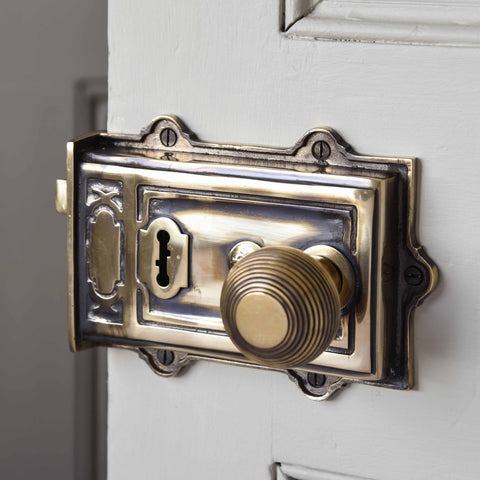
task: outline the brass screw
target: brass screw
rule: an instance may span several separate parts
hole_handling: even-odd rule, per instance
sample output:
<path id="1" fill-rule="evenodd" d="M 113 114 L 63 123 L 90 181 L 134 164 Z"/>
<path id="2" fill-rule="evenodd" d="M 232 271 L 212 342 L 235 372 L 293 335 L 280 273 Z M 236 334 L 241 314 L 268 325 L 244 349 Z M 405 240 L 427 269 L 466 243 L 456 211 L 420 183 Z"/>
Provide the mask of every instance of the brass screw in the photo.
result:
<path id="1" fill-rule="evenodd" d="M 174 359 L 174 352 L 166 350 L 158 350 L 157 354 L 157 358 L 160 363 L 165 366 L 171 365 L 173 363 Z"/>
<path id="2" fill-rule="evenodd" d="M 312 154 L 316 159 L 321 161 L 325 160 L 329 157 L 331 153 L 331 149 L 328 143 L 324 141 L 318 141 L 313 144 L 312 149 Z"/>
<path id="3" fill-rule="evenodd" d="M 326 379 L 325 375 L 317 373 L 311 372 L 310 371 L 307 375 L 307 380 L 310 386 L 315 387 L 313 388 L 318 388 L 322 387 L 325 383 Z"/>
<path id="4" fill-rule="evenodd" d="M 423 274 L 420 269 L 414 266 L 409 266 L 405 271 L 404 276 L 407 283 L 408 284 L 412 286 L 416 286 L 420 285 L 423 281 Z"/>
<path id="5" fill-rule="evenodd" d="M 171 128 L 166 128 L 161 131 L 160 135 L 160 139 L 163 145 L 167 147 L 171 147 L 175 145 L 177 141 L 177 135 L 175 131 Z"/>

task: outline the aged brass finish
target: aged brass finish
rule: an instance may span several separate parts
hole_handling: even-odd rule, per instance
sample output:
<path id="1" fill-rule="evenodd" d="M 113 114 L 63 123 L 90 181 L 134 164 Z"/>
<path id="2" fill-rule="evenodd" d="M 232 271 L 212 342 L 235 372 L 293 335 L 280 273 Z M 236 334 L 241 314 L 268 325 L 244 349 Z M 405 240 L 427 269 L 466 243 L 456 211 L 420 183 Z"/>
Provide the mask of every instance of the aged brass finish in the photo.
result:
<path id="1" fill-rule="evenodd" d="M 117 282 L 120 281 L 120 245 L 121 233 L 119 224 L 115 222 L 114 215 L 107 210 L 101 209 L 90 223 L 89 264 L 89 271 L 90 277 L 97 292 L 104 295 L 112 293 Z"/>
<path id="2" fill-rule="evenodd" d="M 240 299 L 237 304 L 234 319 L 235 325 L 242 340 L 255 348 L 267 350 L 278 346 L 285 338 L 288 332 L 288 320 L 287 313 L 279 302 L 274 297 L 262 292 L 255 292 L 247 294 Z M 262 364 L 267 364 L 256 357 L 249 355 L 248 349 L 242 349 L 235 340 L 234 336 L 230 334 L 229 329 L 225 327 L 232 340 L 246 356 L 255 360 Z M 261 328 L 259 328 L 259 318 L 262 322 Z M 277 363 L 273 366 L 284 367 Z"/>
<path id="3" fill-rule="evenodd" d="M 340 303 L 339 290 L 334 280 L 331 269 L 299 250 L 289 247 L 268 247 L 249 254 L 234 266 L 227 276 L 221 293 L 220 306 L 225 330 L 237 348 L 249 358 L 259 364 L 279 368 L 296 368 L 309 363 L 325 351 L 332 341 L 339 327 L 340 319 Z"/>
<path id="4" fill-rule="evenodd" d="M 251 241 L 241 241 L 235 245 L 230 251 L 228 255 L 228 262 L 230 268 L 247 255 L 261 248 L 261 246 Z"/>
<path id="5" fill-rule="evenodd" d="M 414 308 L 435 288 L 438 270 L 415 240 L 416 159 L 365 156 L 354 153 L 333 130 L 320 128 L 309 131 L 291 148 L 226 145 L 198 141 L 176 117 L 163 116 L 156 119 L 139 135 L 94 134 L 67 144 L 67 180 L 57 182 L 56 210 L 67 215 L 68 235 L 69 327 L 70 347 L 74 351 L 100 344 L 136 348 L 158 374 L 173 375 L 192 360 L 204 359 L 285 371 L 310 398 L 324 399 L 350 381 L 403 389 L 413 386 L 413 338 L 411 326 Z M 270 247 L 293 249 L 315 265 L 313 278 L 302 269 L 280 268 L 284 277 L 270 295 L 263 288 L 244 295 L 227 295 L 222 308 L 229 312 L 231 300 L 239 299 L 233 317 L 239 330 L 230 337 L 222 320 L 220 301 L 224 281 L 251 258 L 271 252 Z M 262 354 L 255 359 L 236 343 L 241 338 Z M 326 381 L 320 385 L 308 381 L 308 374 L 326 374 Z M 166 366 L 157 354 L 160 349 L 175 352 Z M 261 333 L 249 313 L 255 310 L 264 321 Z M 284 362 L 266 366 L 271 356 L 263 354 L 269 349 Z M 307 304 L 314 314 L 298 314 Z M 276 268 L 277 258 L 267 268 Z M 259 283 L 267 281 L 259 274 Z"/>
<path id="6" fill-rule="evenodd" d="M 56 199 L 55 203 L 56 207 L 56 211 L 61 214 L 68 215 L 67 198 L 67 181 L 62 179 L 56 179 Z"/>
<path id="7" fill-rule="evenodd" d="M 177 224 L 171 218 L 158 218 L 152 222 L 146 230 L 139 230 L 139 280 L 147 284 L 150 291 L 158 298 L 168 299 L 177 295 L 180 289 L 188 287 L 189 241 L 188 235 L 182 234 Z M 164 260 L 164 272 L 159 258 L 162 247 L 161 243 L 162 233 L 164 234 L 166 252 Z"/>
<path id="8" fill-rule="evenodd" d="M 355 287 L 355 281 L 354 272 L 351 264 L 341 252 L 334 248 L 328 245 L 316 245 L 306 249 L 305 253 L 311 256 L 321 263 L 329 272 L 336 284 L 339 292 L 340 304 L 342 309 L 346 308 L 353 296 Z"/>

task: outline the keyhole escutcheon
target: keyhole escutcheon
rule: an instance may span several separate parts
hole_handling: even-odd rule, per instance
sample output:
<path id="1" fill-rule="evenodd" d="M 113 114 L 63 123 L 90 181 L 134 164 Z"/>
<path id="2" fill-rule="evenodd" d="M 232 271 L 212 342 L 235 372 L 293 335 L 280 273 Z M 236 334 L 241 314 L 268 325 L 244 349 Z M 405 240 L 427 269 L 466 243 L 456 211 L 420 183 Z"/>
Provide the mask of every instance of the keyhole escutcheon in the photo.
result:
<path id="1" fill-rule="evenodd" d="M 160 217 L 152 221 L 146 230 L 141 229 L 139 233 L 138 248 L 139 255 L 138 277 L 139 281 L 147 285 L 150 292 L 157 298 L 168 299 L 175 297 L 181 289 L 189 287 L 189 235 L 183 234 L 176 222 L 170 218 Z"/>
<path id="2" fill-rule="evenodd" d="M 167 264 L 170 257 L 170 250 L 168 249 L 168 245 L 170 238 L 169 233 L 165 230 L 160 230 L 157 234 L 157 238 L 159 242 L 159 257 L 154 264 L 159 268 L 159 272 L 157 276 L 157 280 L 158 284 L 162 287 L 166 287 L 169 285 L 170 281 L 167 271 Z"/>

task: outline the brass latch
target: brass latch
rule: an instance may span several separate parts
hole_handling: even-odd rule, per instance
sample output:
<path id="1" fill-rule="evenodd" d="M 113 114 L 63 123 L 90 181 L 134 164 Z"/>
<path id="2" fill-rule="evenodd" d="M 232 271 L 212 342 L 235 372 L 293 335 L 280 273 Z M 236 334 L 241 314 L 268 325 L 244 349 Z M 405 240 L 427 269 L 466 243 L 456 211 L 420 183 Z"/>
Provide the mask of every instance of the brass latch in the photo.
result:
<path id="1" fill-rule="evenodd" d="M 98 133 L 67 144 L 67 181 L 57 181 L 57 210 L 68 216 L 69 300 L 70 345 L 73 351 L 98 344 L 135 348 L 159 375 L 174 375 L 191 360 L 206 359 L 284 371 L 311 398 L 323 399 L 351 381 L 403 389 L 411 388 L 413 375 L 412 329 L 413 308 L 436 286 L 437 269 L 414 239 L 416 159 L 374 157 L 355 154 L 332 129 L 311 129 L 290 149 L 200 143 L 175 117 L 165 116 L 155 119 L 141 135 L 132 136 Z"/>

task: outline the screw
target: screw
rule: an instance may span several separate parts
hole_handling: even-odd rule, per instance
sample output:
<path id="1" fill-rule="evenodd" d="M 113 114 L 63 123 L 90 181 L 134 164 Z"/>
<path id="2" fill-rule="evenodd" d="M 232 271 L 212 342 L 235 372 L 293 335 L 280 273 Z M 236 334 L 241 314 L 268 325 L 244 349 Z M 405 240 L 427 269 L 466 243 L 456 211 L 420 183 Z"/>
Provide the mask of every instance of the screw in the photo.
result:
<path id="1" fill-rule="evenodd" d="M 331 149 L 328 143 L 324 141 L 318 141 L 313 144 L 312 149 L 312 154 L 317 160 L 321 160 L 321 161 L 325 160 L 329 157 L 331 153 Z"/>
<path id="2" fill-rule="evenodd" d="M 420 285 L 423 281 L 423 275 L 422 271 L 418 268 L 414 266 L 411 266 L 406 269 L 404 274 L 405 280 L 408 284 L 412 286 L 416 286 Z"/>
<path id="3" fill-rule="evenodd" d="M 307 380 L 310 385 L 311 386 L 315 388 L 319 388 L 323 386 L 325 383 L 326 379 L 325 375 L 317 373 L 309 372 L 307 375 Z"/>
<path id="4" fill-rule="evenodd" d="M 164 350 L 158 350 L 157 354 L 157 358 L 160 363 L 165 366 L 171 365 L 173 363 L 174 359 L 174 354 L 172 351 Z"/>
<path id="5" fill-rule="evenodd" d="M 175 131 L 171 128 L 166 128 L 161 131 L 160 135 L 160 139 L 163 145 L 167 147 L 171 147 L 175 145 L 177 141 L 177 135 Z"/>

